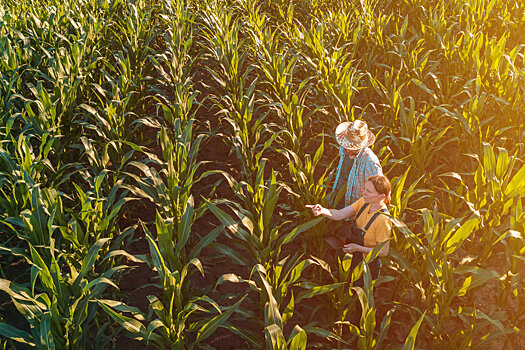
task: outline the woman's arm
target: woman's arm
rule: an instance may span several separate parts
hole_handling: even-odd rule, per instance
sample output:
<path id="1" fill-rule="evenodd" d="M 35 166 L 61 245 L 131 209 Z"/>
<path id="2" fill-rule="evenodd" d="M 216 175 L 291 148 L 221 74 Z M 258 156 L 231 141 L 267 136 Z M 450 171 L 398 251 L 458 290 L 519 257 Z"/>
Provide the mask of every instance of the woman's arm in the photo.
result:
<path id="1" fill-rule="evenodd" d="M 306 205 L 307 208 L 311 208 L 314 215 L 317 216 L 321 215 L 328 218 L 332 220 L 341 220 L 346 218 L 355 216 L 355 212 L 354 208 L 350 205 L 346 207 L 339 210 L 337 209 L 330 209 L 322 207 L 319 203 L 315 205 Z"/>
<path id="2" fill-rule="evenodd" d="M 360 252 L 364 254 L 367 254 L 375 248 L 372 248 L 366 247 L 353 243 L 348 244 L 344 245 L 343 250 L 345 252 L 351 254 L 355 252 Z M 389 241 L 386 242 L 386 243 L 379 252 L 378 256 L 384 257 L 384 256 L 388 255 L 389 249 Z"/>

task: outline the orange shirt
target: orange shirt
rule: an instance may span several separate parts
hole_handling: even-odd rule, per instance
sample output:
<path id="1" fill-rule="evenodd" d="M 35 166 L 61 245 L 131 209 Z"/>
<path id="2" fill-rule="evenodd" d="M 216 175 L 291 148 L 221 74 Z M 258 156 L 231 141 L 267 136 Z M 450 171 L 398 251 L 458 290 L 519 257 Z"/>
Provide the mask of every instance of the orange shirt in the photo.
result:
<path id="1" fill-rule="evenodd" d="M 380 214 L 374 221 L 370 226 L 366 233 L 364 237 L 364 241 L 365 247 L 369 247 L 371 248 L 375 247 L 380 243 L 386 241 L 391 238 L 392 232 L 392 224 L 389 218 L 385 215 Z M 371 218 L 376 212 L 369 213 L 370 205 L 361 214 L 356 221 L 356 226 L 361 229 L 365 230 L 364 229 Z M 360 198 L 360 199 L 353 203 L 352 206 L 357 214 L 361 208 L 365 203 L 364 198 Z"/>

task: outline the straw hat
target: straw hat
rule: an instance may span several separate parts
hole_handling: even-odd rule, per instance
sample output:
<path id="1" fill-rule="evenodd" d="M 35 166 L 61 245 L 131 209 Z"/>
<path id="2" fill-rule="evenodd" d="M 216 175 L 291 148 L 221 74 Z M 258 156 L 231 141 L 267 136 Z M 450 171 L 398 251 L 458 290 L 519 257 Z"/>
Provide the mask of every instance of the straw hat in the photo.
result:
<path id="1" fill-rule="evenodd" d="M 366 122 L 360 120 L 356 120 L 352 122 L 344 122 L 338 125 L 336 129 L 335 134 L 336 139 L 340 146 L 346 149 L 353 150 L 357 150 L 365 148 L 370 146 L 374 143 L 375 139 L 374 135 L 368 128 Z"/>

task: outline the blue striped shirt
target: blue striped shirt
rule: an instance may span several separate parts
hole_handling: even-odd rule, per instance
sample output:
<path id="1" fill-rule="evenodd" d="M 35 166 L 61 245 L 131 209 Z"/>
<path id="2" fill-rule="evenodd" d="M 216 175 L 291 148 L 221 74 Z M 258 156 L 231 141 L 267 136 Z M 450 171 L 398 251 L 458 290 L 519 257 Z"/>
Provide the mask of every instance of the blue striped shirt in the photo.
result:
<path id="1" fill-rule="evenodd" d="M 354 160 L 354 162 L 347 179 L 347 186 L 345 196 L 345 207 L 355 202 L 362 197 L 366 180 L 373 175 L 382 175 L 382 169 L 378 159 L 371 149 L 367 147 L 362 150 L 361 151 Z M 339 151 L 340 159 L 334 184 L 333 191 L 336 191 L 336 188 L 341 175 L 344 158 L 347 156 L 343 147 L 340 147 Z"/>

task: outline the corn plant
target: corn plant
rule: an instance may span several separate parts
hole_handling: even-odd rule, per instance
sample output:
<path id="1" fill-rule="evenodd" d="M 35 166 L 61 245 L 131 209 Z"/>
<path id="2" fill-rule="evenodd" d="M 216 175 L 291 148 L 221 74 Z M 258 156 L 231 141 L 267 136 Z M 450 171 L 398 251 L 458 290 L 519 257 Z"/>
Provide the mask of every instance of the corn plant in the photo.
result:
<path id="1" fill-rule="evenodd" d="M 350 327 L 351 332 L 357 336 L 357 349 L 382 349 L 382 344 L 387 334 L 390 324 L 392 315 L 395 309 L 393 308 L 388 311 L 382 321 L 380 330 L 378 335 L 376 336 L 374 332 L 376 325 L 376 309 L 374 301 L 373 289 L 375 283 L 372 282 L 370 271 L 367 263 L 364 263 L 362 267 L 362 274 L 364 283 L 363 288 L 359 287 L 351 287 L 354 292 L 349 294 L 357 295 L 359 303 L 361 304 L 361 313 L 359 323 L 359 325 L 355 325 L 348 321 L 337 321 L 336 324 Z"/>
<path id="2" fill-rule="evenodd" d="M 483 158 L 479 160 L 478 166 L 474 174 L 472 186 L 460 175 L 456 173 L 447 174 L 448 179 L 454 177 L 461 182 L 455 190 L 449 185 L 445 188 L 446 192 L 457 198 L 469 208 L 473 213 L 478 213 L 483 219 L 482 224 L 483 230 L 472 247 L 472 252 L 477 252 L 478 258 L 482 261 L 489 257 L 492 250 L 484 244 L 487 240 L 494 241 L 501 235 L 511 228 L 505 218 L 511 214 L 511 208 L 519 202 L 519 198 L 523 197 L 525 185 L 523 178 L 525 167 L 522 167 L 515 173 L 517 158 L 508 154 L 506 150 L 500 148 L 497 157 L 491 144 L 483 143 Z"/>
<path id="3" fill-rule="evenodd" d="M 2 195 L 0 201 L 2 205 L 2 213 L 7 215 L 7 217 L 13 217 L 17 218 L 23 210 L 30 208 L 31 199 L 31 192 L 29 188 L 31 184 L 35 182 L 34 177 L 37 181 L 46 179 L 43 173 L 43 159 L 36 159 L 31 157 L 32 153 L 26 138 L 24 135 L 20 135 L 15 149 L 4 148 L 0 149 L 1 165 L 1 189 Z"/>
<path id="4" fill-rule="evenodd" d="M 9 132 L 16 119 L 19 110 L 14 102 L 17 90 L 16 87 L 20 83 L 21 75 L 20 76 L 21 71 L 19 57 L 17 52 L 17 48 L 11 41 L 8 36 L 4 36 L 0 41 L 0 51 L 3 52 L 3 57 L 0 61 L 2 67 L 0 75 L 0 98 L 1 96 L 0 106 L 1 116 L 3 123 L 7 128 Z"/>
<path id="5" fill-rule="evenodd" d="M 328 277 L 328 284 L 304 291 L 298 296 L 297 301 L 305 297 L 310 297 L 317 294 L 316 290 L 320 292 L 319 295 L 327 293 L 327 297 L 320 307 L 315 308 L 310 318 L 315 320 L 318 312 L 323 309 L 327 312 L 332 329 L 331 333 L 337 340 L 346 338 L 344 329 L 348 326 L 351 334 L 356 337 L 364 348 L 370 348 L 374 346 L 380 348 L 389 326 L 393 308 L 388 312 L 384 319 L 378 337 L 374 332 L 376 323 L 375 314 L 376 310 L 373 299 L 373 287 L 392 280 L 390 276 L 381 277 L 375 281 L 371 280 L 368 264 L 375 259 L 379 259 L 378 254 L 384 245 L 384 243 L 374 248 L 364 259 L 351 270 L 351 264 L 352 260 L 350 254 L 335 258 L 335 264 L 337 271 L 332 270 L 334 263 L 330 263 L 318 258 L 314 258 L 319 266 Z M 355 325 L 356 321 L 352 315 L 356 316 L 357 302 L 362 303 L 362 311 L 359 319 L 360 325 Z M 364 287 L 357 287 L 356 282 L 360 279 L 364 279 Z M 338 345 L 339 349 L 344 342 Z M 305 284 L 311 285 L 312 281 Z"/>
<path id="6" fill-rule="evenodd" d="M 288 160 L 288 167 L 291 178 L 289 185 L 294 196 L 291 199 L 294 208 L 305 208 L 305 205 L 312 203 L 321 203 L 328 207 L 330 202 L 333 202 L 335 193 L 331 193 L 327 185 L 332 182 L 331 163 L 327 166 L 325 171 L 318 179 L 316 175 L 316 170 L 322 166 L 321 159 L 325 150 L 324 138 L 319 146 L 314 155 L 305 154 L 303 159 L 289 149 L 280 149 L 279 152 L 285 155 Z M 310 252 L 313 256 L 322 256 L 322 252 L 326 249 L 322 235 L 327 231 L 327 226 L 323 220 L 300 238 L 306 245 L 306 251 Z"/>
<path id="7" fill-rule="evenodd" d="M 240 162 L 241 173 L 244 181 L 253 182 L 263 154 L 282 131 L 273 133 L 269 138 L 263 139 L 264 134 L 272 131 L 265 122 L 267 112 L 261 112 L 261 106 L 256 88 L 257 79 L 250 80 L 249 76 L 252 69 L 245 67 L 247 55 L 245 40 L 238 38 L 242 27 L 239 20 L 234 19 L 232 10 L 216 8 L 203 18 L 205 27 L 203 34 L 207 52 L 205 56 L 210 65 L 206 68 L 218 86 L 218 92 L 214 94 L 214 102 L 219 109 L 224 121 L 228 123 L 230 127 L 228 138 Z"/>
<path id="8" fill-rule="evenodd" d="M 154 163 L 161 164 L 160 174 L 153 166 L 149 167 L 145 162 L 133 161 L 129 164 L 146 176 L 139 176 L 133 173 L 127 173 L 137 184 L 128 187 L 133 194 L 148 199 L 158 207 L 161 214 L 166 218 L 181 217 L 185 202 L 193 191 L 193 186 L 202 179 L 213 173 L 213 171 L 205 172 L 197 177 L 197 172 L 202 163 L 197 161 L 198 151 L 201 143 L 205 137 L 204 133 L 193 137 L 193 126 L 194 120 L 190 120 L 184 127 L 181 120 L 174 120 L 173 136 L 166 128 L 162 128 L 158 136 L 162 152 L 163 161 L 154 159 Z"/>
<path id="9" fill-rule="evenodd" d="M 309 31 L 296 27 L 294 36 L 300 39 L 300 44 L 296 44 L 301 48 L 302 57 L 309 67 L 314 73 L 317 79 L 318 90 L 329 100 L 325 103 L 331 108 L 334 123 L 355 119 L 353 100 L 355 93 L 363 89 L 360 82 L 365 75 L 357 69 L 350 54 L 345 49 L 345 45 L 338 46 L 334 47 L 334 41 L 326 39 L 324 24 L 320 23 Z"/>
<path id="10" fill-rule="evenodd" d="M 330 285 L 318 285 L 304 280 L 303 273 L 308 266 L 319 264 L 315 259 L 305 259 L 301 260 L 301 256 L 297 254 L 291 257 L 287 256 L 274 266 L 270 265 L 271 270 L 267 270 L 260 264 L 255 265 L 250 272 L 250 279 L 246 280 L 235 274 L 225 274 L 217 281 L 217 285 L 227 282 L 238 283 L 247 283 L 250 289 L 259 293 L 259 312 L 264 315 L 264 324 L 261 315 L 259 320 L 250 320 L 260 324 L 264 329 L 266 348 L 294 349 L 306 347 L 307 333 L 315 334 L 340 340 L 337 335 L 329 331 L 308 325 L 308 329 L 302 329 L 299 325 L 295 325 L 287 341 L 284 335 L 284 327 L 294 314 L 296 305 L 303 300 L 328 293 L 341 285 L 341 283 Z M 248 340 L 255 347 L 262 347 L 257 334 L 246 330 L 239 330 L 235 332 Z M 292 288 L 301 286 L 304 290 L 295 297 Z"/>
<path id="11" fill-rule="evenodd" d="M 133 93 L 129 92 L 123 96 L 119 87 L 122 83 L 123 78 L 119 77 L 110 82 L 113 86 L 113 93 L 106 92 L 99 86 L 97 91 L 104 94 L 104 102 L 99 103 L 97 108 L 85 103 L 80 105 L 82 112 L 78 113 L 76 123 L 94 133 L 93 135 L 85 135 L 80 137 L 80 143 L 72 145 L 73 148 L 81 150 L 95 173 L 108 169 L 116 169 L 115 180 L 121 177 L 121 174 L 137 156 L 137 152 L 149 158 L 156 158 L 147 149 L 136 144 L 138 140 L 137 134 L 140 127 L 144 123 L 144 119 L 139 119 L 131 109 L 135 107 L 131 104 Z M 134 122 L 130 121 L 136 118 Z"/>
<path id="12" fill-rule="evenodd" d="M 26 182 L 29 186 L 30 198 L 30 208 L 23 210 L 19 218 L 13 217 L 7 217 L 3 222 L 19 236 L 29 241 L 38 251 L 45 261 L 50 257 L 50 253 L 46 247 L 54 230 L 58 231 L 62 234 L 57 236 L 56 241 L 61 249 L 68 249 L 61 253 L 61 257 L 66 260 L 69 268 L 76 271 L 81 268 L 80 264 L 90 252 L 90 248 L 103 239 L 110 239 L 118 236 L 114 243 L 112 248 L 101 248 L 100 254 L 106 255 L 116 248 L 120 248 L 120 243 L 134 231 L 133 226 L 121 231 L 116 221 L 124 204 L 130 199 L 124 191 L 119 199 L 115 197 L 120 187 L 115 187 L 107 198 L 100 198 L 100 184 L 105 174 L 100 175 L 96 184 L 95 199 L 91 198 L 92 193 L 85 193 L 75 184 L 78 192 L 81 209 L 79 216 L 70 209 L 63 206 L 62 198 L 59 192 L 54 189 L 41 189 L 27 178 Z M 100 269 L 109 270 L 114 267 L 114 260 L 96 262 Z M 119 254 L 112 253 L 111 257 Z M 46 221 L 47 216 L 51 217 Z"/>
<path id="13" fill-rule="evenodd" d="M 58 241 L 52 236 L 57 227 L 53 224 L 64 214 L 57 213 L 61 201 L 57 200 L 53 211 L 44 211 L 39 189 L 35 186 L 32 191 L 32 211 L 27 210 L 22 213 L 24 232 L 19 233 L 20 238 L 27 242 L 29 253 L 25 254 L 22 250 L 13 251 L 16 255 L 21 256 L 31 265 L 31 278 L 30 289 L 3 279 L 0 282 L 0 289 L 9 294 L 18 310 L 29 323 L 31 334 L 19 330 L 15 333 L 21 336 L 12 339 L 43 349 L 56 348 L 84 348 L 91 344 L 91 335 L 86 329 L 97 329 L 101 344 L 111 341 L 104 334 L 104 327 L 97 325 L 97 308 L 93 301 L 102 295 L 107 285 L 116 286 L 110 279 L 120 268 L 110 269 L 99 275 L 93 271 L 102 247 L 108 242 L 109 238 L 102 238 L 96 241 L 85 255 L 76 257 L 79 261 L 77 266 L 70 257 L 54 245 Z M 59 255 L 55 257 L 57 250 Z"/>
<path id="14" fill-rule="evenodd" d="M 124 3 L 125 10 L 122 16 L 118 16 L 116 21 L 112 22 L 114 26 L 110 27 L 110 31 L 115 41 L 115 46 L 118 50 L 114 55 L 114 64 L 111 61 L 107 66 L 113 73 L 119 73 L 118 85 L 113 85 L 114 90 L 116 87 L 126 99 L 131 98 L 130 110 L 134 112 L 137 107 L 142 106 L 143 90 L 145 90 L 145 78 L 149 74 L 151 67 L 148 63 L 148 58 L 150 54 L 150 47 L 152 42 L 156 36 L 156 26 L 153 14 L 156 7 L 144 0 L 140 0 L 132 3 Z"/>
<path id="15" fill-rule="evenodd" d="M 238 36 L 242 29 L 242 25 L 238 19 L 235 19 L 232 9 L 222 8 L 217 4 L 211 4 L 211 11 L 202 18 L 205 27 L 202 35 L 206 46 L 204 48 L 208 51 L 206 55 L 215 67 L 206 69 L 224 91 L 232 97 L 234 106 L 242 97 L 243 91 L 242 87 L 247 75 L 244 65 L 248 56 L 245 50 L 246 46 L 245 41 Z"/>
<path id="16" fill-rule="evenodd" d="M 155 86 L 155 98 L 160 104 L 164 112 L 164 119 L 169 125 L 173 125 L 175 119 L 180 119 L 186 122 L 194 114 L 193 107 L 196 102 L 197 92 L 192 90 L 193 86 L 192 77 L 192 67 L 200 56 L 192 54 L 195 32 L 195 14 L 186 10 L 191 4 L 187 1 L 180 0 L 176 1 L 169 0 L 163 3 L 163 12 L 161 16 L 166 28 L 162 35 L 167 46 L 165 50 L 149 57 L 159 74 L 162 88 Z M 165 93 L 166 89 L 171 93 L 169 95 Z"/>
<path id="17" fill-rule="evenodd" d="M 234 262 L 242 265 L 251 267 L 260 264 L 267 269 L 272 265 L 277 264 L 282 246 L 294 240 L 296 236 L 316 225 L 320 221 L 320 217 L 297 227 L 285 235 L 279 235 L 279 231 L 290 222 L 275 222 L 274 215 L 278 198 L 284 187 L 278 183 L 274 172 L 268 181 L 264 181 L 264 163 L 261 163 L 257 177 L 257 185 L 253 189 L 248 183 L 239 183 L 229 175 L 225 174 L 226 178 L 243 203 L 222 200 L 216 203 L 208 201 L 207 206 L 228 230 L 224 232 L 229 237 L 238 237 L 233 243 L 236 250 L 219 243 L 214 244 L 215 248 L 231 257 Z M 226 204 L 234 213 L 238 220 L 228 214 L 217 205 L 221 203 Z"/>
<path id="18" fill-rule="evenodd" d="M 261 284 L 260 293 L 264 294 L 267 301 L 264 305 L 265 333 L 266 348 L 277 349 L 287 349 L 291 350 L 300 349 L 305 349 L 307 344 L 307 336 L 305 331 L 298 325 L 294 327 L 288 339 L 285 339 L 283 326 L 289 318 L 293 312 L 293 294 L 290 303 L 285 310 L 284 318 L 279 311 L 279 305 L 273 295 L 271 286 L 267 281 L 266 270 L 260 265 L 256 265 L 252 271 L 252 275 L 256 273 Z M 296 276 L 300 276 L 300 270 Z"/>
<path id="19" fill-rule="evenodd" d="M 392 216 L 397 218 L 406 223 L 407 212 L 404 212 L 414 206 L 408 204 L 420 200 L 430 196 L 428 195 L 422 195 L 413 199 L 413 197 L 421 193 L 428 193 L 431 191 L 420 188 L 417 188 L 419 183 L 422 179 L 423 175 L 414 181 L 409 180 L 410 184 L 409 188 L 405 188 L 405 184 L 407 183 L 408 175 L 412 172 L 412 168 L 408 167 L 402 175 L 392 178 L 391 206 L 389 207 L 389 211 Z"/>
<path id="20" fill-rule="evenodd" d="M 303 134 L 308 125 L 309 116 L 305 114 L 305 101 L 308 90 L 309 79 L 305 79 L 300 84 L 294 83 L 294 74 L 297 70 L 296 66 L 299 56 L 291 49 L 279 44 L 281 40 L 277 30 L 272 31 L 269 27 L 264 26 L 265 19 L 258 12 L 253 3 L 245 4 L 249 13 L 249 32 L 253 42 L 255 55 L 258 63 L 257 69 L 264 74 L 265 79 L 261 84 L 267 86 L 265 94 L 269 104 L 273 106 L 279 119 L 279 124 L 285 128 L 283 146 L 302 156 L 304 147 Z"/>
<path id="21" fill-rule="evenodd" d="M 121 230 L 121 226 L 118 222 L 126 208 L 126 203 L 136 199 L 129 196 L 127 191 L 122 191 L 120 185 L 122 181 L 113 187 L 112 191 L 105 197 L 102 194 L 101 185 L 106 173 L 101 173 L 96 179 L 93 191 L 83 191 L 77 184 L 73 184 L 76 190 L 74 194 L 74 198 L 77 202 L 76 206 L 71 209 L 64 209 L 69 215 L 63 219 L 63 223 L 58 227 L 64 240 L 61 242 L 64 247 L 68 246 L 68 253 L 64 253 L 66 257 L 71 257 L 72 264 L 77 268 L 75 260 L 86 255 L 88 247 L 92 246 L 97 240 L 106 238 L 114 239 L 112 246 L 102 250 L 101 253 L 106 254 L 114 249 L 121 248 L 120 244 L 134 232 L 135 228 L 131 226 Z M 107 269 L 113 267 L 101 261 L 100 266 Z"/>
<path id="22" fill-rule="evenodd" d="M 11 97 L 15 99 L 9 103 L 20 107 L 20 117 L 26 124 L 25 129 L 31 127 L 32 132 L 42 137 L 45 132 L 56 144 L 58 150 L 64 147 L 77 137 L 76 129 L 71 127 L 71 122 L 80 103 L 80 97 L 85 96 L 88 84 L 95 79 L 95 69 L 100 58 L 96 42 L 103 31 L 104 26 L 100 18 L 91 14 L 81 19 L 69 14 L 62 17 L 44 13 L 39 21 L 35 14 L 33 8 L 29 10 L 34 21 L 27 28 L 20 28 L 22 41 L 19 45 L 26 46 L 28 42 L 32 42 L 33 52 L 25 52 L 27 48 L 18 51 L 20 58 L 24 58 L 29 69 L 35 71 L 34 78 L 26 81 L 19 88 L 19 93 Z M 49 58 L 39 62 L 30 57 L 38 53 L 45 55 Z M 67 37 L 61 35 L 67 22 L 72 29 Z M 56 152 L 52 152 L 56 160 L 63 156 L 67 163 L 68 154 L 60 154 Z M 61 7 L 50 7 L 46 9 L 50 12 L 60 11 Z M 41 40 L 44 33 L 50 36 L 49 41 Z"/>
<path id="23" fill-rule="evenodd" d="M 261 313 L 265 312 L 265 327 L 267 346 L 284 346 L 282 328 L 294 313 L 295 305 L 302 300 L 327 293 L 338 287 L 341 283 L 330 285 L 320 285 L 305 281 L 302 277 L 306 268 L 311 265 L 317 265 L 318 261 L 311 259 L 302 259 L 300 254 L 285 257 L 281 257 L 281 252 L 284 245 L 292 242 L 300 234 L 307 231 L 320 222 L 320 218 L 309 221 L 294 228 L 286 234 L 279 233 L 289 222 L 277 223 L 272 221 L 279 195 L 284 187 L 278 185 L 274 174 L 268 181 L 263 182 L 264 162 L 257 177 L 259 183 L 254 190 L 247 184 L 239 184 L 232 177 L 226 176 L 229 182 L 244 202 L 244 206 L 238 203 L 227 201 L 208 202 L 209 208 L 229 232 L 225 232 L 226 236 L 232 239 L 234 249 L 220 243 L 211 244 L 217 251 L 230 257 L 234 263 L 244 266 L 251 270 L 251 278 L 247 281 L 239 276 L 232 274 L 223 275 L 217 283 L 232 282 L 247 282 L 250 287 L 259 293 L 259 309 Z M 218 207 L 219 202 L 229 206 L 237 218 L 230 215 Z M 296 297 L 289 292 L 294 285 L 305 289 Z M 245 332 L 240 333 L 255 345 L 256 335 Z M 293 344 L 292 338 L 296 336 L 295 330 L 287 341 Z M 329 332 L 326 332 L 325 336 L 336 336 Z M 268 315 L 271 311 L 274 315 L 271 319 Z M 301 333 L 300 328 L 295 328 Z M 312 334 L 317 331 L 312 329 Z"/>
<path id="24" fill-rule="evenodd" d="M 190 251 L 187 243 L 190 237 L 191 229 L 194 218 L 194 208 L 193 197 L 190 196 L 185 204 L 182 216 L 176 221 L 166 220 L 157 212 L 156 221 L 157 243 L 146 226 L 142 225 L 147 237 L 151 254 L 151 263 L 159 275 L 159 287 L 161 292 L 159 296 L 152 295 L 148 296 L 150 307 L 156 317 L 155 319 L 146 318 L 142 313 L 136 313 L 132 319 L 119 313 L 133 309 L 124 304 L 102 301 L 98 302 L 110 316 L 130 333 L 133 338 L 141 340 L 158 348 L 193 349 L 213 333 L 219 326 L 223 326 L 232 313 L 236 310 L 244 298 L 240 299 L 237 303 L 226 309 L 220 308 L 218 304 L 207 296 L 195 297 L 190 294 L 189 286 L 193 266 L 204 276 L 203 266 L 198 258 L 200 251 L 216 238 L 220 232 L 220 228 L 212 231 L 205 237 Z M 141 321 L 148 322 L 146 326 Z"/>
<path id="25" fill-rule="evenodd" d="M 108 239 L 103 239 L 93 246 L 83 262 L 81 271 L 72 270 L 70 276 L 66 276 L 64 272 L 60 270 L 58 262 L 53 255 L 48 265 L 31 244 L 31 257 L 26 257 L 31 266 L 32 283 L 29 289 L 3 279 L 0 280 L 0 289 L 8 294 L 20 313 L 25 317 L 29 324 L 31 333 L 16 329 L 5 324 L 1 324 L 0 333 L 16 341 L 41 349 L 60 348 L 64 349 L 85 348 L 91 344 L 97 346 L 103 346 L 111 340 L 104 336 L 104 327 L 100 328 L 98 334 L 99 339 L 93 344 L 91 336 L 85 329 L 95 330 L 97 311 L 94 302 L 104 290 L 106 285 L 117 286 L 110 280 L 112 272 L 107 273 L 95 278 L 88 278 L 86 275 L 92 268 L 100 248 Z M 39 292 L 34 286 L 37 281 L 42 285 L 43 291 Z"/>
<path id="26" fill-rule="evenodd" d="M 431 331 L 430 336 L 434 339 L 450 340 L 453 335 L 446 332 L 443 328 L 446 319 L 455 315 L 456 311 L 451 307 L 454 299 L 465 295 L 472 290 L 499 276 L 496 272 L 478 267 L 470 266 L 465 263 L 453 264 L 453 256 L 473 234 L 480 224 L 480 218 L 474 215 L 459 225 L 463 218 L 444 221 L 439 218 L 439 212 L 435 209 L 433 213 L 427 210 L 423 210 L 423 217 L 424 225 L 422 238 L 415 234 L 402 223 L 395 219 L 393 220 L 406 242 L 403 258 L 395 249 L 391 251 L 393 262 L 409 275 L 420 294 L 425 310 L 432 311 L 432 317 L 428 316 L 424 320 L 432 329 L 441 330 L 435 333 Z M 496 325 L 498 321 L 488 314 L 487 319 L 491 325 Z M 417 264 L 413 265 L 406 260 L 408 251 Z M 465 279 L 461 276 L 469 274 Z M 501 332 L 499 336 L 503 335 L 507 332 Z"/>
<path id="27" fill-rule="evenodd" d="M 449 187 L 445 191 L 471 211 L 478 212 L 482 219 L 480 230 L 468 250 L 474 259 L 484 262 L 492 258 L 496 255 L 503 260 L 503 271 L 507 272 L 498 287 L 500 291 L 497 305 L 503 307 L 508 304 L 510 299 L 520 302 L 518 295 L 519 285 L 519 258 L 524 252 L 524 243 L 522 233 L 523 228 L 518 224 L 521 213 L 522 204 L 519 198 L 523 197 L 523 184 L 522 177 L 523 167 L 515 172 L 517 158 L 509 155 L 505 149 L 500 149 L 497 155 L 489 144 L 484 144 L 483 160 L 479 160 L 478 168 L 474 174 L 474 187 L 469 186 L 465 178 L 456 173 L 448 175 L 457 179 L 452 181 L 459 182 L 456 189 L 450 189 L 450 181 L 444 182 Z M 509 315 L 513 323 L 517 321 L 519 313 L 514 313 Z M 502 251 L 498 247 L 504 247 Z"/>

